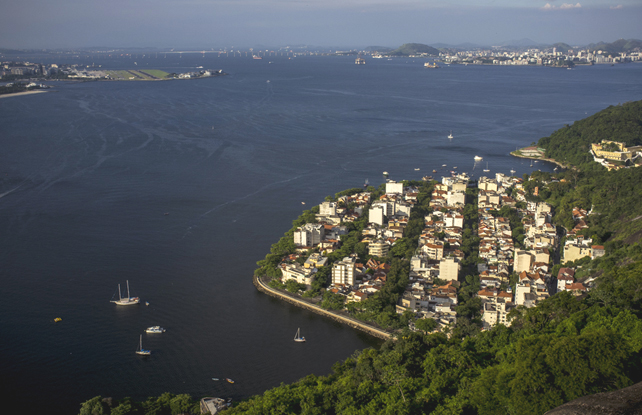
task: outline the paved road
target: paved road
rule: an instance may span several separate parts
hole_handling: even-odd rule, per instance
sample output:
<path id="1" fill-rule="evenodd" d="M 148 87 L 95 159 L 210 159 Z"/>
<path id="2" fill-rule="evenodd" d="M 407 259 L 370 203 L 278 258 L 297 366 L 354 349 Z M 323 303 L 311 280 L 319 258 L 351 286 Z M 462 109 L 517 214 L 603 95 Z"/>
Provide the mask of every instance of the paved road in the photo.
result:
<path id="1" fill-rule="evenodd" d="M 259 278 L 255 278 L 262 289 L 274 295 L 289 300 L 287 301 L 321 314 L 326 315 L 343 323 L 362 330 L 377 337 L 386 339 L 393 338 L 391 334 L 385 331 L 364 323 L 356 319 L 326 310 L 316 305 L 304 301 L 292 296 L 290 296 L 270 287 Z"/>

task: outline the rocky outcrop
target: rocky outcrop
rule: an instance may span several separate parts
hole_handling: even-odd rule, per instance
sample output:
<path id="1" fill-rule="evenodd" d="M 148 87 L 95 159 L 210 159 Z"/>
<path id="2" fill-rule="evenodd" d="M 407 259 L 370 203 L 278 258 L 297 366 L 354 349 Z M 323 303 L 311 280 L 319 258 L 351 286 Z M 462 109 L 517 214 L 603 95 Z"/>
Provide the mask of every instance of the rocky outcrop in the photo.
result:
<path id="1" fill-rule="evenodd" d="M 579 398 L 562 405 L 552 410 L 545 413 L 545 415 L 642 415 L 642 382 L 613 392 L 600 393 Z"/>

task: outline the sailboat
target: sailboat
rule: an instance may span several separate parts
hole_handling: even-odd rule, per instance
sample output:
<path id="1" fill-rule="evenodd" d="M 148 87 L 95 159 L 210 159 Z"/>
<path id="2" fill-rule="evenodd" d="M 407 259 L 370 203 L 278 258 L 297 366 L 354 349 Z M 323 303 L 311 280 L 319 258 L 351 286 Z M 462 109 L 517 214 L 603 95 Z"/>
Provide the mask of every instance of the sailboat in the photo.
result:
<path id="1" fill-rule="evenodd" d="M 296 342 L 304 342 L 306 341 L 305 337 L 300 336 L 300 328 L 298 328 L 294 338 L 295 343 Z"/>
<path id="2" fill-rule="evenodd" d="M 127 279 L 127 297 L 125 298 L 122 297 L 120 288 L 120 284 L 118 284 L 118 286 L 119 300 L 112 300 L 110 301 L 118 305 L 131 305 L 138 304 L 140 301 L 139 297 L 130 297 L 129 285 Z"/>
<path id="3" fill-rule="evenodd" d="M 367 178 L 364 183 L 363 187 L 366 188 L 369 186 L 369 181 Z"/>
<path id="4" fill-rule="evenodd" d="M 447 138 L 451 140 L 454 138 L 452 134 L 452 130 L 451 129 L 450 133 Z"/>
<path id="5" fill-rule="evenodd" d="M 488 161 L 487 164 L 486 169 L 483 170 L 483 172 L 489 172 L 490 170 L 488 168 Z"/>
<path id="6" fill-rule="evenodd" d="M 142 348 L 142 335 L 140 335 L 139 347 L 136 351 L 136 354 L 146 356 L 151 355 L 151 351 Z"/>

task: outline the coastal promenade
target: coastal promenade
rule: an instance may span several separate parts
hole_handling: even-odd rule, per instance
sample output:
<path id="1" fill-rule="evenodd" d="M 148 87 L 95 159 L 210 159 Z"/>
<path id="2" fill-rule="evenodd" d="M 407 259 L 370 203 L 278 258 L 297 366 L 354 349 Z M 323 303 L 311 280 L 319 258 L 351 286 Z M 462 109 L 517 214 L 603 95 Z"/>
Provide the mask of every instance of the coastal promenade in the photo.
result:
<path id="1" fill-rule="evenodd" d="M 392 334 L 384 330 L 373 327 L 358 320 L 320 307 L 268 286 L 261 278 L 254 276 L 253 282 L 257 289 L 262 292 L 273 297 L 280 299 L 299 307 L 304 308 L 315 313 L 329 317 L 336 321 L 365 332 L 371 335 L 385 340 L 390 339 L 395 339 Z"/>
<path id="2" fill-rule="evenodd" d="M 518 154 L 513 151 L 509 153 L 512 156 L 519 158 L 535 160 L 548 162 L 556 165 L 564 169 L 569 169 L 569 166 L 565 165 L 562 163 L 554 159 L 542 157 L 529 156 Z M 575 167 L 571 167 L 574 168 L 575 170 Z"/>

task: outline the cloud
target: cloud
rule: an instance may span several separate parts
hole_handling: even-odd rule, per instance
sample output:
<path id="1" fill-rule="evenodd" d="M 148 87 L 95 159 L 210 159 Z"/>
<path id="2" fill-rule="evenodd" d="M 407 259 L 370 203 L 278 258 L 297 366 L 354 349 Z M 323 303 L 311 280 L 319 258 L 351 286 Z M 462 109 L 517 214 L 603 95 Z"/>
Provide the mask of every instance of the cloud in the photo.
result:
<path id="1" fill-rule="evenodd" d="M 580 3 L 579 2 L 575 4 L 565 3 L 561 4 L 563 5 L 557 6 L 552 5 L 549 3 L 545 3 L 547 4 L 540 9 L 546 11 L 557 10 L 566 10 L 570 9 L 581 8 L 582 7 Z"/>
<path id="2" fill-rule="evenodd" d="M 619 5 L 615 6 L 611 6 L 610 8 L 611 10 L 615 10 L 622 9 L 623 7 L 622 5 Z"/>

